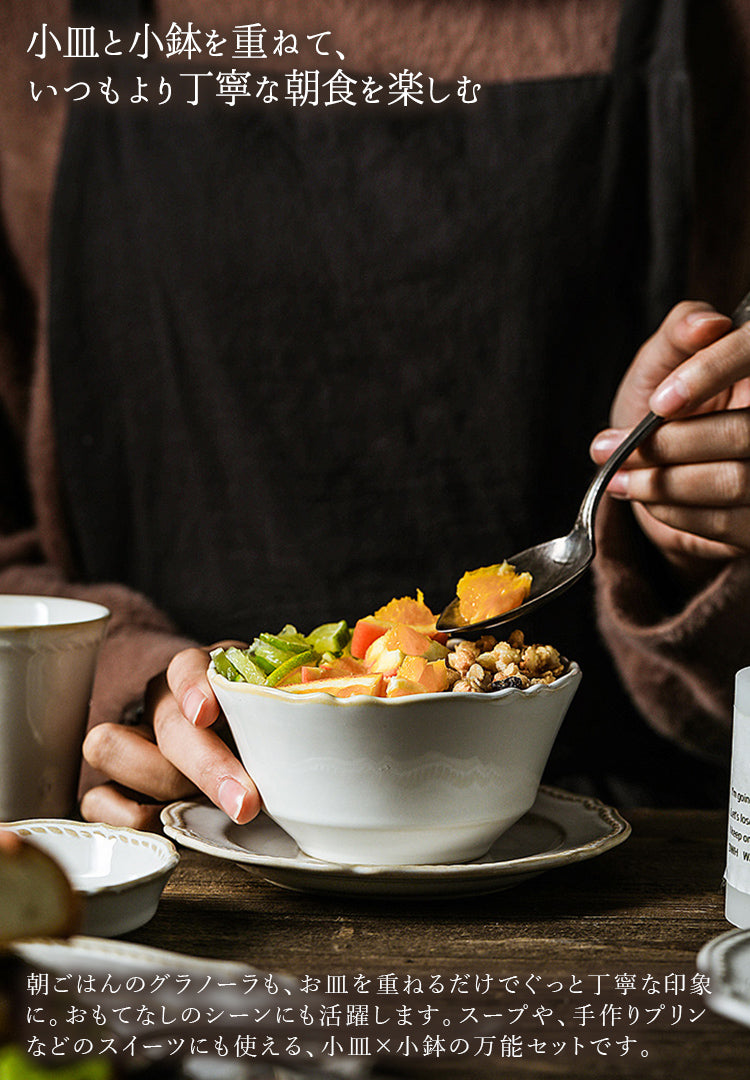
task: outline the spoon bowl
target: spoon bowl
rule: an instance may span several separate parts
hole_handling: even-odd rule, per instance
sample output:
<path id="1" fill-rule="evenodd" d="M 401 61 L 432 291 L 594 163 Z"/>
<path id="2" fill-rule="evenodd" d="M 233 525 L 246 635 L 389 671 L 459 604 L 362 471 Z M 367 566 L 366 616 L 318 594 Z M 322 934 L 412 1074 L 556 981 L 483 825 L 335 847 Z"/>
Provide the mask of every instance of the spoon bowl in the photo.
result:
<path id="1" fill-rule="evenodd" d="M 444 632 L 471 633 L 488 630 L 528 614 L 561 594 L 579 580 L 591 563 L 595 554 L 594 527 L 595 514 L 607 484 L 623 462 L 664 420 L 651 411 L 632 431 L 595 474 L 581 504 L 574 526 L 568 534 L 536 545 L 516 554 L 508 559 L 518 574 L 527 571 L 533 576 L 531 590 L 525 602 L 508 611 L 488 619 L 468 624 L 461 619 L 458 597 L 454 598 L 437 620 L 437 629 Z"/>

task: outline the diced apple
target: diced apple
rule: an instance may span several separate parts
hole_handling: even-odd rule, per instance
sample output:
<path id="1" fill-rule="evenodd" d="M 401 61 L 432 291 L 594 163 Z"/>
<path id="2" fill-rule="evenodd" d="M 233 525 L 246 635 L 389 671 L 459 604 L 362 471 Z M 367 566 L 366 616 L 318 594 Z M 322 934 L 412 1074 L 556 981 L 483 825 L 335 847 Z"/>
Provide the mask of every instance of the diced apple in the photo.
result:
<path id="1" fill-rule="evenodd" d="M 436 640 L 431 640 L 430 647 L 425 655 L 426 659 L 430 662 L 439 661 L 443 661 L 448 654 L 449 650 L 446 645 Z"/>
<path id="2" fill-rule="evenodd" d="M 388 648 L 388 635 L 384 634 L 374 640 L 368 648 L 364 658 L 364 664 L 367 670 L 388 675 L 395 674 L 403 659 L 403 654 L 398 648 Z"/>
<path id="3" fill-rule="evenodd" d="M 373 616 L 368 616 L 358 620 L 354 627 L 350 644 L 350 651 L 353 657 L 360 659 L 364 658 L 368 649 L 372 643 L 389 629 L 391 623 L 377 619 Z"/>
<path id="4" fill-rule="evenodd" d="M 448 650 L 444 645 L 423 633 L 408 626 L 399 624 L 391 628 L 384 634 L 375 639 L 368 648 L 364 658 L 365 667 L 371 671 L 380 672 L 388 676 L 398 673 L 405 656 L 422 657 L 427 661 L 442 661 Z"/>
<path id="5" fill-rule="evenodd" d="M 427 692 L 424 686 L 419 683 L 403 677 L 399 675 L 394 675 L 388 679 L 386 687 L 386 697 L 412 696 L 418 694 Z"/>

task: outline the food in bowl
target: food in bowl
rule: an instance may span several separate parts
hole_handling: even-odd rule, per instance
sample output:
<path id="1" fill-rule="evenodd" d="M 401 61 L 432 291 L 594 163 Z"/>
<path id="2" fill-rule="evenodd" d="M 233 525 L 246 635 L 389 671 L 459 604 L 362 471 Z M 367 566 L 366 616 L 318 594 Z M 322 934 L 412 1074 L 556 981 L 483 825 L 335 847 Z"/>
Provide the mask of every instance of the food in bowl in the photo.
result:
<path id="1" fill-rule="evenodd" d="M 421 693 L 452 692 L 491 692 L 509 687 L 523 689 L 541 682 L 548 683 L 565 673 L 567 662 L 553 645 L 525 644 L 523 632 L 514 629 L 506 642 L 487 634 L 474 642 L 448 638 L 436 630 L 436 618 L 419 592 L 415 598 L 394 599 L 370 616 L 358 620 L 352 632 L 344 621 L 321 625 L 305 635 L 289 624 L 277 633 L 262 632 L 246 650 L 235 646 L 215 649 L 211 654 L 215 670 L 228 680 L 277 687 L 296 694 L 327 693 L 340 697 L 357 696 L 392 697 Z"/>
<path id="2" fill-rule="evenodd" d="M 420 595 L 394 600 L 349 629 L 345 622 L 324 624 L 306 635 L 289 625 L 276 634 L 261 633 L 247 649 L 215 649 L 208 673 L 243 763 L 257 785 L 266 811 L 310 856 L 342 864 L 385 865 L 461 862 L 477 858 L 533 804 L 551 747 L 580 680 L 581 670 L 550 645 L 526 645 L 522 633 L 515 629 L 504 642 L 486 635 L 475 642 L 447 638 L 435 630 L 436 619 Z"/>
<path id="3" fill-rule="evenodd" d="M 508 688 L 525 689 L 538 684 L 550 684 L 565 673 L 569 663 L 554 646 L 535 644 L 526 645 L 523 632 L 517 629 L 511 632 L 507 640 L 498 640 L 491 635 L 484 635 L 475 642 L 459 639 L 449 643 L 450 648 L 446 661 L 447 666 L 459 676 L 452 684 L 451 689 L 455 692 L 492 692 Z"/>

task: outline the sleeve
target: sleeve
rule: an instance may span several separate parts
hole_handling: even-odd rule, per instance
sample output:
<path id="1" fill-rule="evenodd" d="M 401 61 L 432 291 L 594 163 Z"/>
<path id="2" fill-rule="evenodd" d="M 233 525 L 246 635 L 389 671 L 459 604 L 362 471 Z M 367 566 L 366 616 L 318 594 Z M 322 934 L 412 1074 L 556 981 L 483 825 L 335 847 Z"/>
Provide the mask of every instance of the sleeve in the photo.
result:
<path id="1" fill-rule="evenodd" d="M 119 720 L 126 709 L 141 698 L 148 679 L 165 668 L 173 654 L 191 642 L 178 633 L 171 621 L 143 596 L 117 584 L 87 585 L 75 584 L 62 566 L 44 552 L 55 546 L 43 543 L 39 512 L 45 486 L 34 477 L 31 462 L 51 456 L 51 448 L 36 454 L 30 449 L 34 440 L 50 440 L 49 431 L 29 433 L 31 413 L 45 415 L 46 409 L 34 409 L 35 396 L 44 395 L 44 380 L 34 374 L 34 307 L 22 281 L 2 228 L 0 228 L 0 592 L 68 596 L 95 601 L 109 607 L 112 616 L 98 666 L 90 713 L 90 724 Z"/>
<path id="2" fill-rule="evenodd" d="M 626 688 L 645 719 L 659 732 L 701 757 L 725 763 L 729 761 L 735 672 L 750 663 L 746 625 L 750 602 L 750 555 L 728 562 L 704 588 L 689 596 L 673 591 L 662 558 L 643 536 L 628 505 L 605 497 L 598 514 L 598 551 L 594 566 L 599 626 Z M 716 5 L 696 5 L 691 15 L 691 63 L 693 68 L 696 154 L 694 244 L 691 271 L 691 295 L 711 300 L 720 310 L 731 311 L 750 282 L 750 217 L 747 200 L 747 180 L 750 175 L 750 141 L 747 137 L 747 119 L 750 114 L 750 8 L 745 0 L 722 0 Z M 718 133 L 716 115 L 725 118 Z"/>
<path id="3" fill-rule="evenodd" d="M 119 722 L 127 711 L 141 699 L 150 678 L 164 670 L 175 653 L 195 642 L 180 634 L 164 614 L 145 597 L 123 586 L 115 584 L 82 585 L 70 582 L 50 565 L 13 556 L 30 554 L 36 547 L 31 536 L 0 537 L 0 592 L 72 597 L 104 604 L 112 615 L 99 657 L 91 701 L 89 727 L 104 721 Z"/>
<path id="4" fill-rule="evenodd" d="M 142 697 L 148 680 L 165 668 L 175 653 L 194 642 L 179 633 L 170 620 L 144 596 L 119 584 L 82 585 L 68 580 L 62 571 L 43 560 L 35 529 L 29 527 L 9 533 L 0 532 L 0 593 L 68 596 L 104 604 L 113 613 L 99 657 L 90 710 L 89 726 L 105 721 L 119 722 L 127 710 Z"/>
<path id="5" fill-rule="evenodd" d="M 629 506 L 605 497 L 599 513 L 597 557 L 594 564 L 597 592 L 597 613 L 600 628 L 626 689 L 646 720 L 662 734 L 704 759 L 727 762 L 730 750 L 734 678 L 736 671 L 748 664 L 747 637 L 742 628 L 750 603 L 750 557 L 740 557 L 726 564 L 707 585 L 686 599 L 671 587 L 666 566 L 638 528 Z"/>

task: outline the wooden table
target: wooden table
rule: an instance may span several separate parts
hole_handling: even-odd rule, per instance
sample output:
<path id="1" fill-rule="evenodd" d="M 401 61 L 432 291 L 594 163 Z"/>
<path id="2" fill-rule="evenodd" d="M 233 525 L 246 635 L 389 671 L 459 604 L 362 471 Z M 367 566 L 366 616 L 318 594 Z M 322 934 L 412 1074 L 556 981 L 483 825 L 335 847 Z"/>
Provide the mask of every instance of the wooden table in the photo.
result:
<path id="1" fill-rule="evenodd" d="M 474 898 L 399 902 L 308 895 L 281 889 L 231 863 L 185 850 L 152 922 L 128 936 L 131 941 L 216 959 L 239 960 L 270 973 L 320 977 L 346 976 L 348 992 L 357 973 L 369 976 L 372 988 L 398 983 L 399 995 L 368 993 L 370 1019 L 377 1004 L 391 1020 L 366 1027 L 369 1052 L 382 1047 L 373 1075 L 469 1077 L 689 1077 L 694 1080 L 741 1077 L 750 1070 L 750 1031 L 711 1012 L 696 976 L 695 956 L 704 943 L 730 928 L 723 917 L 723 879 L 727 815 L 717 812 L 640 810 L 628 812 L 633 834 L 623 845 L 593 860 L 555 870 L 505 891 Z M 435 1010 L 429 1030 L 443 1022 L 454 1055 L 405 1053 L 404 1038 L 423 1046 L 426 1008 Z M 323 1032 L 347 1045 L 351 1035 L 365 1038 L 358 1028 Z M 422 981 L 422 995 L 401 993 L 406 977 Z M 434 976 L 443 982 L 442 994 L 425 990 Z M 400 1007 L 411 1010 L 399 1026 L 393 1011 Z M 339 996 L 342 1009 L 353 999 Z"/>

